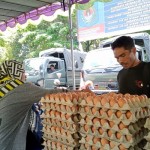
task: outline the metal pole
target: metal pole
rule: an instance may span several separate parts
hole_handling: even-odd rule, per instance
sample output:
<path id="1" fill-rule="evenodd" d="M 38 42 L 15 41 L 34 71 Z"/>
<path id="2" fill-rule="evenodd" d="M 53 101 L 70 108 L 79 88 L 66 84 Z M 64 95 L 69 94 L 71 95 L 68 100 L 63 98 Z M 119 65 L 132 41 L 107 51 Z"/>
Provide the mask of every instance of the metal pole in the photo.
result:
<path id="1" fill-rule="evenodd" d="M 72 20 L 71 11 L 71 7 L 72 3 L 71 5 L 71 0 L 69 0 L 69 6 L 68 4 L 69 10 L 69 19 L 70 33 L 70 40 L 71 48 L 71 52 L 72 66 L 72 70 L 73 84 L 73 90 L 77 89 L 76 88 L 75 83 L 75 72 L 74 59 L 73 46 L 73 39 L 72 26 Z"/>

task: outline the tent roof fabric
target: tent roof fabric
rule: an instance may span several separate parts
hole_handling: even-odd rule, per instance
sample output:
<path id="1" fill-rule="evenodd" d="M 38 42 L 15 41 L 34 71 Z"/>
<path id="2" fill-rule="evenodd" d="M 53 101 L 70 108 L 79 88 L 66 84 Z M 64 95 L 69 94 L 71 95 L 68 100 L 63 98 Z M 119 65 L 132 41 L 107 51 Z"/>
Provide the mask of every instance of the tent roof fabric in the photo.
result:
<path id="1" fill-rule="evenodd" d="M 54 14 L 56 10 L 61 9 L 67 9 L 67 8 L 69 1 L 69 0 L 0 0 L 0 29 L 1 31 L 5 31 L 7 27 L 9 27 L 13 28 L 16 24 L 16 23 L 23 24 L 29 19 L 36 20 L 42 15 L 50 16 Z M 90 0 L 70 0 L 70 2 L 71 4 L 78 3 L 85 3 L 89 1 Z"/>

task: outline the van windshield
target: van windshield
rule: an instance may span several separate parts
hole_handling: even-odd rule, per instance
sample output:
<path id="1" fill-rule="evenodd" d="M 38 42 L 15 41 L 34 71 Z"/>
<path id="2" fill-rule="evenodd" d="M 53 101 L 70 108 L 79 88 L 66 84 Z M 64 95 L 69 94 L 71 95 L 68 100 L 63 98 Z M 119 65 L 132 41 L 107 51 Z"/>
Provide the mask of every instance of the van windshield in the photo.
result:
<path id="1" fill-rule="evenodd" d="M 29 59 L 25 60 L 24 64 L 25 66 L 25 71 L 27 72 L 31 72 L 34 71 L 32 72 L 37 71 L 39 70 L 41 65 L 42 65 L 43 59 L 38 59 L 40 58 L 36 59 Z"/>
<path id="2" fill-rule="evenodd" d="M 83 68 L 85 70 L 89 70 L 98 68 L 102 68 L 115 67 L 120 66 L 116 59 L 114 57 L 113 51 L 110 49 L 106 49 L 104 50 L 100 50 L 91 52 L 87 54 Z"/>

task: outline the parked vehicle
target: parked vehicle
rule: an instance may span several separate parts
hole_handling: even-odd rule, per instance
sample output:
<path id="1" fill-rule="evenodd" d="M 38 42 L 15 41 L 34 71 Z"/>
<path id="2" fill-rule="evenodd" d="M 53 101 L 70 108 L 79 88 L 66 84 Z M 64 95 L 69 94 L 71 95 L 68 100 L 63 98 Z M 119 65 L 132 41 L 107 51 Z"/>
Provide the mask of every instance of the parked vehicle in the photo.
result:
<path id="1" fill-rule="evenodd" d="M 118 72 L 122 69 L 122 67 L 117 61 L 114 57 L 113 51 L 112 51 L 111 47 L 106 47 L 108 48 L 102 48 L 90 51 L 91 52 L 88 52 L 86 57 L 84 63 L 81 74 L 81 86 L 85 86 L 83 84 L 83 80 L 84 82 L 88 81 L 92 81 L 93 82 L 94 90 L 96 90 L 106 92 L 112 90 L 118 91 L 117 80 L 117 76 Z M 145 61 L 145 57 L 144 56 L 145 52 L 143 48 L 139 46 L 136 46 L 137 50 L 137 55 L 139 59 Z M 81 87 L 80 87 L 81 89 L 83 88 Z M 147 56 L 147 53 L 146 54 Z"/>
<path id="2" fill-rule="evenodd" d="M 27 81 L 35 83 L 42 79 L 43 84 L 44 88 L 54 88 L 56 80 L 57 78 L 60 82 L 60 84 L 59 86 L 71 87 L 73 86 L 72 79 L 72 68 L 71 51 L 67 49 L 63 48 L 55 48 L 51 49 L 45 50 L 39 53 L 39 57 L 35 58 L 32 58 L 24 60 L 25 67 L 25 71 L 27 76 Z M 75 50 L 74 51 L 75 71 L 76 87 L 79 87 L 80 81 L 80 75 L 81 69 L 83 66 L 84 59 L 87 53 Z M 50 73 L 47 71 L 49 70 L 51 65 L 54 65 L 55 71 Z"/>
<path id="3" fill-rule="evenodd" d="M 145 59 L 145 60 L 150 61 L 150 36 L 149 34 L 145 32 L 140 32 L 142 33 L 127 34 L 125 35 L 127 36 L 131 36 L 133 38 L 135 45 L 141 46 L 143 48 L 143 52 Z M 120 36 L 115 36 L 117 37 L 110 38 L 101 42 L 100 47 L 101 48 L 103 48 L 110 47 L 112 42 Z"/>

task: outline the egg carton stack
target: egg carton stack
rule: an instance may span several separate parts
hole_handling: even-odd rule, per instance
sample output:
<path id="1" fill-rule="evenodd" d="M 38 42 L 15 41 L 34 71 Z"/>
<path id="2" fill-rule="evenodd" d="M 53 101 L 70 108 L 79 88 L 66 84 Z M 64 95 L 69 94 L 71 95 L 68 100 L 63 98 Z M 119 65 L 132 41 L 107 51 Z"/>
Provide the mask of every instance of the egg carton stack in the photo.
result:
<path id="1" fill-rule="evenodd" d="M 145 136 L 145 138 L 147 142 L 145 146 L 144 147 L 145 150 L 149 150 L 150 148 L 150 117 L 148 117 L 144 126 L 144 127 L 148 129 L 148 135 Z"/>
<path id="2" fill-rule="evenodd" d="M 143 127 L 146 121 L 147 116 L 149 116 L 150 112 L 149 108 L 150 102 L 146 96 L 144 95 L 141 96 L 125 94 L 125 95 L 113 93 L 109 93 L 98 96 L 92 97 L 94 96 L 89 96 L 81 102 L 79 111 L 82 118 L 80 122 L 79 121 L 80 127 L 80 131 L 82 138 L 80 141 L 81 145 L 81 149 L 98 150 L 110 150 L 108 149 L 115 150 L 140 150 L 138 144 L 144 137 L 148 130 Z"/>
<path id="3" fill-rule="evenodd" d="M 43 135 L 44 141 L 43 145 L 45 146 L 44 150 L 73 150 L 77 149 L 78 150 L 80 145 L 79 141 L 81 138 L 79 132 L 79 126 L 78 122 L 80 121 L 80 116 L 78 112 L 79 107 L 78 104 L 80 100 L 81 102 L 83 95 L 89 95 L 83 92 L 69 92 L 67 93 L 63 93 L 53 94 L 47 95 L 41 99 L 42 104 L 43 104 L 42 108 L 44 112 L 41 117 L 43 118 L 42 125 L 43 123 Z"/>

